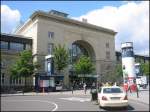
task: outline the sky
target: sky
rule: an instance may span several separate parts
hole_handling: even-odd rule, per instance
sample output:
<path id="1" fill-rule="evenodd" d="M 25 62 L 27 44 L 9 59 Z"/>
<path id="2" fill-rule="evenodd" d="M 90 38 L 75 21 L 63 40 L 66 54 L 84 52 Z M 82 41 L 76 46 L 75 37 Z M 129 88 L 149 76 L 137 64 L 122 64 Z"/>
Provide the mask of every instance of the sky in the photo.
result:
<path id="1" fill-rule="evenodd" d="M 25 22 L 31 15 L 34 11 L 40 10 L 48 12 L 49 11 L 53 9 L 56 10 L 64 12 L 69 14 L 69 18 L 74 19 L 81 21 L 83 19 L 81 18 L 86 18 L 88 22 L 88 23 L 107 28 L 111 29 L 117 32 L 116 36 L 115 37 L 115 49 L 118 51 L 122 50 L 121 49 L 121 43 L 130 41 L 134 43 L 133 44 L 135 54 L 145 55 L 149 55 L 149 2 L 147 1 L 115 1 L 1 1 L 1 32 L 4 33 L 12 33 L 15 29 L 20 23 L 20 21 L 21 21 Z"/>

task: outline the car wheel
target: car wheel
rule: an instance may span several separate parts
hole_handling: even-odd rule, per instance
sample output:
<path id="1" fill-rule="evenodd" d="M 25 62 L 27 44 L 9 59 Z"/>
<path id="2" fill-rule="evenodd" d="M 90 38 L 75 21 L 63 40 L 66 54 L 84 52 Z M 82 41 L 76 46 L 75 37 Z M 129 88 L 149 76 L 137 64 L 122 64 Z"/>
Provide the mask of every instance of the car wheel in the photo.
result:
<path id="1" fill-rule="evenodd" d="M 103 108 L 100 104 L 99 107 L 100 109 L 104 109 L 104 106 Z"/>

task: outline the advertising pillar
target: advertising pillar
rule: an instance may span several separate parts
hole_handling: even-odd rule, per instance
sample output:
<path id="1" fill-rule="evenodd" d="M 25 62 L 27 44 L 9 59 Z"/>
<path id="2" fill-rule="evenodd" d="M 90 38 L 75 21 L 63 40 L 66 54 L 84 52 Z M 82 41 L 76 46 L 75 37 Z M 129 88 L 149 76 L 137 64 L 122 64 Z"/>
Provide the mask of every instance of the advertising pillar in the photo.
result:
<path id="1" fill-rule="evenodd" d="M 124 89 L 127 91 L 126 89 L 130 89 L 132 91 L 136 91 L 136 81 L 135 66 L 135 62 L 133 48 L 133 43 L 131 42 L 124 42 L 126 43 L 122 43 L 121 47 L 122 51 L 122 65 L 123 73 L 124 85 Z"/>

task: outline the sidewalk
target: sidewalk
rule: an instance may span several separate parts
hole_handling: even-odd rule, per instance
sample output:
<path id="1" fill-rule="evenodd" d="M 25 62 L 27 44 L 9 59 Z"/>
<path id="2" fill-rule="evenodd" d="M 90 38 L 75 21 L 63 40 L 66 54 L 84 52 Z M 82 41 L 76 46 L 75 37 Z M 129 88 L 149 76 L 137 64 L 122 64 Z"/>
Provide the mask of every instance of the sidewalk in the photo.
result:
<path id="1" fill-rule="evenodd" d="M 24 93 L 9 94 L 1 94 L 2 98 L 4 96 L 29 96 L 42 95 L 56 95 L 61 94 L 70 95 L 83 95 L 87 96 L 90 95 L 90 90 L 87 90 L 86 94 L 85 95 L 84 90 L 75 90 L 74 89 L 73 94 L 72 93 L 72 91 L 68 91 L 54 92 L 48 92 L 42 93 L 30 92 L 26 93 L 22 94 Z"/>
<path id="2" fill-rule="evenodd" d="M 147 89 L 148 90 L 143 90 L 139 91 L 138 95 L 139 93 L 139 97 L 137 99 L 137 93 L 136 92 L 132 93 L 128 92 L 128 99 L 131 100 L 129 99 L 133 100 L 144 103 L 149 105 L 149 90 Z"/>

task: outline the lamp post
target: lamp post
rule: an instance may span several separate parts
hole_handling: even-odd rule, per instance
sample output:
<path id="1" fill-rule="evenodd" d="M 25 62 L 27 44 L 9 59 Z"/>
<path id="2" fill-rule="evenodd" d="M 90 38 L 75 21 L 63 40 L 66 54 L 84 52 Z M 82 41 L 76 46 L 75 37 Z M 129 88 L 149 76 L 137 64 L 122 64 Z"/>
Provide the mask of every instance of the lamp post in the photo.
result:
<path id="1" fill-rule="evenodd" d="M 97 81 L 96 86 L 97 91 L 99 88 L 99 82 L 100 74 L 97 74 L 96 77 L 96 83 Z"/>

